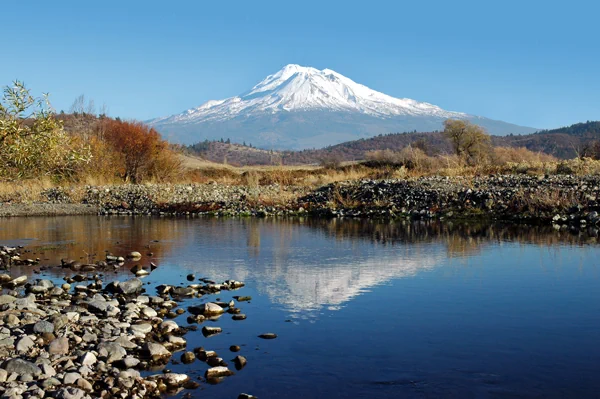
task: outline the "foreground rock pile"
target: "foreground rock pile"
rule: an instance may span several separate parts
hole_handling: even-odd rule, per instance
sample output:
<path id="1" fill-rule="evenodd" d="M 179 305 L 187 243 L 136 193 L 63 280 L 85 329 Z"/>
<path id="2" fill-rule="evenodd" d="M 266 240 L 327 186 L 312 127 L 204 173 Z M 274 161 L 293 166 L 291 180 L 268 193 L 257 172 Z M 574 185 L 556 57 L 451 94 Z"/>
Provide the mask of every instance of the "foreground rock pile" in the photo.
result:
<path id="1" fill-rule="evenodd" d="M 175 352 L 187 348 L 185 333 L 196 329 L 195 325 L 181 327 L 172 318 L 185 312 L 177 303 L 184 299 L 244 287 L 243 282 L 227 281 L 219 284 L 206 280 L 202 283 L 179 286 L 160 285 L 155 296 L 144 294 L 142 279 L 136 278 L 104 284 L 100 275 L 90 273 L 65 278 L 68 282 L 58 285 L 47 279 L 28 280 L 27 276 L 12 277 L 6 273 L 0 275 L 4 293 L 0 297 L 0 397 L 5 398 L 39 398 L 50 397 L 62 399 L 103 398 L 154 398 L 183 389 L 196 389 L 200 383 L 183 374 L 172 373 L 164 368 Z M 233 374 L 226 362 L 213 351 L 198 348 L 181 354 L 181 362 L 204 361 L 208 366 L 203 382 L 214 383 Z M 229 303 L 209 302 L 189 308 L 188 323 L 200 323 L 209 319 L 213 320 L 226 312 L 239 316 L 241 312 L 232 299 Z M 109 267 L 122 264 L 123 258 L 109 256 L 107 260 L 98 262 L 97 267 Z M 17 248 L 0 247 L 0 253 L 9 254 L 16 260 L 20 257 Z M 234 367 L 239 370 L 247 364 L 243 355 L 234 358 Z M 164 371 L 143 377 L 140 371 L 160 369 Z M 219 334 L 220 328 L 205 327 L 205 334 Z M 60 267 L 72 268 L 73 262 L 65 261 Z M 252 398 L 251 394 L 239 397 Z"/>

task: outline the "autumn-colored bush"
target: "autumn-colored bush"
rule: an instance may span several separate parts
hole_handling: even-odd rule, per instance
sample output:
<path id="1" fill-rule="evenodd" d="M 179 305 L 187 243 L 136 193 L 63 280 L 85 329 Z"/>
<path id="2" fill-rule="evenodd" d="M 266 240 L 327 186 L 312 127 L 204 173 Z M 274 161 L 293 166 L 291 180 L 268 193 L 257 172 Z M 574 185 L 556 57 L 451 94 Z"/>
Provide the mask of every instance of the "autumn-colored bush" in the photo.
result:
<path id="1" fill-rule="evenodd" d="M 181 164 L 176 155 L 170 150 L 167 142 L 163 140 L 157 131 L 140 122 L 128 122 L 117 120 L 107 120 L 104 129 L 103 139 L 113 152 L 118 154 L 117 171 L 125 182 L 139 183 L 146 180 L 161 181 L 167 181 L 180 173 Z"/>

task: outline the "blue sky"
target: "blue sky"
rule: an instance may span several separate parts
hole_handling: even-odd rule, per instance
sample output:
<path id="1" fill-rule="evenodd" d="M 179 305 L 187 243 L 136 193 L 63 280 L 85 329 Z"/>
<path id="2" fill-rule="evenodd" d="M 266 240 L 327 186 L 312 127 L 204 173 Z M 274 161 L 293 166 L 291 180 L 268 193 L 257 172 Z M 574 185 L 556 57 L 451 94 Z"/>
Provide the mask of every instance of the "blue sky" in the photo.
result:
<path id="1" fill-rule="evenodd" d="M 78 95 L 84 94 L 98 105 L 107 104 L 110 115 L 143 120 L 180 112 L 211 99 L 221 99 L 239 94 L 288 63 L 332 69 L 374 89 L 396 97 L 406 97 L 435 104 L 444 108 L 540 128 L 550 128 L 587 120 L 600 120 L 600 29 L 597 24 L 600 7 L 596 1 L 559 2 L 531 0 L 487 2 L 477 1 L 279 1 L 231 1 L 221 2 L 187 1 L 44 1 L 4 0 L 2 6 L 3 45 L 0 66 L 1 86 L 15 79 L 23 80 L 35 93 L 50 92 L 54 108 L 67 110 Z"/>

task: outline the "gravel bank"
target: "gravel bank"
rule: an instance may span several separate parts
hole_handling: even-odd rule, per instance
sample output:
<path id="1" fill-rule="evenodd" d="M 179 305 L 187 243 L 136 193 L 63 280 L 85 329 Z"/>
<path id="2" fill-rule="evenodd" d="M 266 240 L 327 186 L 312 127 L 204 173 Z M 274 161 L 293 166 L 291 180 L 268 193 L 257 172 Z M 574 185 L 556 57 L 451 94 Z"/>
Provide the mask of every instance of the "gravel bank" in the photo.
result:
<path id="1" fill-rule="evenodd" d="M 403 217 L 415 219 L 485 218 L 521 222 L 537 222 L 559 224 L 599 224 L 600 199 L 600 178 L 596 176 L 579 177 L 573 176 L 531 176 L 510 175 L 462 178 L 426 177 L 414 180 L 368 180 L 332 184 L 322 187 L 299 199 L 298 203 L 315 214 L 324 216 L 367 217 Z"/>
<path id="2" fill-rule="evenodd" d="M 484 218 L 521 222 L 532 222 L 577 225 L 599 223 L 600 177 L 561 175 L 545 176 L 507 175 L 472 177 L 425 177 L 407 180 L 366 180 L 335 183 L 312 190 L 306 187 L 292 187 L 275 185 L 251 187 L 213 184 L 199 185 L 128 185 L 78 188 L 79 190 L 54 188 L 43 193 L 46 204 L 22 205 L 0 205 L 0 216 L 77 214 L 94 213 L 104 214 L 153 215 L 280 216 L 306 214 L 326 217 L 400 218 L 423 219 Z"/>
<path id="3" fill-rule="evenodd" d="M 120 398 L 157 398 L 216 383 L 236 374 L 216 352 L 199 347 L 187 348 L 186 334 L 198 330 L 198 325 L 208 320 L 215 321 L 227 314 L 242 316 L 241 309 L 243 302 L 234 295 L 226 302 L 205 299 L 244 287 L 244 283 L 231 280 L 220 283 L 188 276 L 189 285 L 159 285 L 154 288 L 155 293 L 146 293 L 144 279 L 156 268 L 154 264 L 136 264 L 130 271 L 137 277 L 124 281 L 104 282 L 105 275 L 125 265 L 126 258 L 106 254 L 106 259 L 87 264 L 65 259 L 58 265 L 39 266 L 39 259 L 27 259 L 21 256 L 18 248 L 0 247 L 0 283 L 4 291 L 0 298 L 0 397 L 13 399 L 56 398 L 63 399 Z M 63 284 L 47 279 L 31 279 L 26 275 L 13 275 L 10 270 L 14 265 L 27 266 L 40 272 L 52 268 L 62 268 L 68 272 Z M 174 373 L 164 367 L 172 362 L 176 351 L 181 351 L 180 361 L 187 364 L 198 362 L 198 368 L 205 368 L 204 377 L 194 378 L 182 373 Z M 201 296 L 204 302 L 187 308 L 188 325 L 180 326 L 172 319 L 186 313 L 185 302 Z M 236 370 L 240 370 L 248 364 L 245 356 L 237 355 L 232 362 Z M 204 336 L 221 333 L 223 329 L 204 326 Z M 136 263 L 142 258 L 140 252 L 130 252 L 127 257 Z M 240 394 L 241 398 L 254 398 L 250 395 Z M 239 345 L 229 351 L 239 352 Z"/>

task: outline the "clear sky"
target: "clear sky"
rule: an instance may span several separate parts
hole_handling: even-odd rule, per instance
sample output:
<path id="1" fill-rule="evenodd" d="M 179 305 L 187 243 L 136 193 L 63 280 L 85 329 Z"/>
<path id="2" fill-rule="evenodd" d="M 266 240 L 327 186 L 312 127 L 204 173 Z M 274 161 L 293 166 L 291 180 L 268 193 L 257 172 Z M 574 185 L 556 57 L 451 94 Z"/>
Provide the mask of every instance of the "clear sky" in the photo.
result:
<path id="1" fill-rule="evenodd" d="M 435 104 L 444 108 L 540 128 L 550 128 L 588 120 L 600 120 L 600 6 L 598 1 L 509 0 L 499 1 L 321 1 L 236 1 L 135 1 L 131 0 L 49 1 L 3 0 L 1 9 L 3 42 L 0 54 L 0 83 L 3 87 L 15 79 L 23 80 L 35 93 L 50 92 L 54 108 L 67 110 L 78 95 L 84 94 L 98 105 L 107 104 L 110 115 L 143 120 L 177 113 L 212 99 L 221 99 L 239 94 L 288 63 L 332 69 L 374 89 L 396 97 L 406 97 Z"/>

